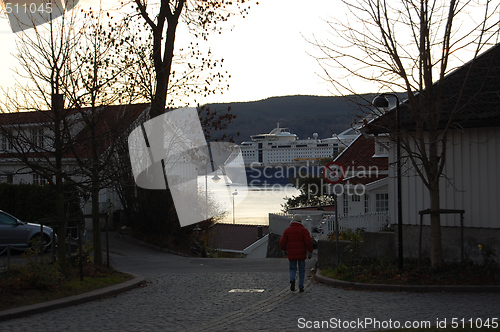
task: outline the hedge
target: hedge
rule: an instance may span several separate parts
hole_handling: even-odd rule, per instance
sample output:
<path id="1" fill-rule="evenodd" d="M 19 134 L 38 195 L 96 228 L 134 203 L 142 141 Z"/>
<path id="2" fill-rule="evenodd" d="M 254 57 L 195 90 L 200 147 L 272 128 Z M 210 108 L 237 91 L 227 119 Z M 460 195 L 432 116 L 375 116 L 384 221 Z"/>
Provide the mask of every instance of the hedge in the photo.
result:
<path id="1" fill-rule="evenodd" d="M 56 196 L 55 187 L 48 185 L 20 184 L 14 185 L 12 184 L 0 183 L 0 209 L 14 216 L 23 221 L 32 222 L 45 218 L 56 217 Z M 79 201 L 77 191 L 73 188 L 69 186 L 65 186 L 65 195 L 66 199 L 65 206 L 65 211 L 70 211 L 74 214 L 79 212 Z"/>

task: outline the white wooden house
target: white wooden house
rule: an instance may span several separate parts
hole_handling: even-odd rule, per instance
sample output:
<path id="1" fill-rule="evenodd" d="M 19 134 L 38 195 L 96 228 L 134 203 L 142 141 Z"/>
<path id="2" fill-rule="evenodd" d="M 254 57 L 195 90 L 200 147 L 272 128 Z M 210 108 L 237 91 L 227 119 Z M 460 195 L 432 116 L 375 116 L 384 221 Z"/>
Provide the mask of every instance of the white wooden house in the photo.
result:
<path id="1" fill-rule="evenodd" d="M 23 112 L 0 113 L 0 182 L 4 183 L 17 184 L 21 183 L 42 185 L 55 181 L 54 173 L 49 170 L 54 163 L 54 113 L 50 111 L 29 111 Z M 95 131 L 99 143 L 97 148 L 98 154 L 104 154 L 119 137 L 126 137 L 128 133 L 148 116 L 149 104 L 135 104 L 100 107 L 95 110 L 95 117 L 97 124 Z M 76 156 L 82 159 L 90 158 L 91 149 L 89 128 L 85 124 L 83 117 L 89 115 L 90 109 L 65 110 L 66 127 L 72 138 L 64 148 L 63 163 L 64 172 L 69 176 L 75 179 L 81 179 L 86 176 L 78 171 Z M 102 188 L 99 199 L 102 212 L 111 212 L 110 209 L 120 208 L 121 204 L 116 193 L 113 188 Z M 90 201 L 84 202 L 90 195 L 82 195 L 82 202 L 85 215 L 90 213 Z M 68 145 L 72 143 L 72 149 Z"/>
<path id="2" fill-rule="evenodd" d="M 338 212 L 341 228 L 350 228 L 354 230 L 357 228 L 363 228 L 370 231 L 377 231 L 387 226 L 388 210 L 388 150 L 373 137 L 363 135 L 359 135 L 334 161 L 344 167 L 344 180 L 336 186 L 342 185 L 342 195 L 338 196 Z"/>
<path id="3" fill-rule="evenodd" d="M 443 124 L 447 121 L 461 91 L 462 95 L 453 120 L 453 125 L 447 138 L 446 163 L 440 183 L 440 201 L 441 209 L 456 210 L 464 210 L 464 243 L 465 257 L 479 262 L 484 253 L 479 248 L 488 247 L 500 256 L 500 177 L 499 173 L 500 163 L 500 45 L 497 45 L 467 64 L 451 73 L 434 86 L 441 85 L 450 107 L 444 107 Z M 428 191 L 418 174 L 407 159 L 402 158 L 402 206 L 403 238 L 405 256 L 417 257 L 420 217 L 419 212 L 430 207 Z M 441 215 L 443 256 L 447 260 L 457 260 L 461 258 L 460 213 Z M 394 121 L 395 109 L 392 109 L 383 116 L 370 122 L 362 131 L 369 134 L 377 134 L 380 141 L 384 141 L 389 148 L 389 165 L 396 163 L 396 145 L 385 136 L 384 121 Z M 389 218 L 393 224 L 397 220 L 396 169 L 389 166 L 388 187 Z M 411 134 L 413 125 L 407 104 L 403 103 L 400 107 L 400 125 Z M 424 255 L 429 253 L 429 216 L 423 216 L 423 235 Z M 402 148 L 402 156 L 407 155 Z"/>

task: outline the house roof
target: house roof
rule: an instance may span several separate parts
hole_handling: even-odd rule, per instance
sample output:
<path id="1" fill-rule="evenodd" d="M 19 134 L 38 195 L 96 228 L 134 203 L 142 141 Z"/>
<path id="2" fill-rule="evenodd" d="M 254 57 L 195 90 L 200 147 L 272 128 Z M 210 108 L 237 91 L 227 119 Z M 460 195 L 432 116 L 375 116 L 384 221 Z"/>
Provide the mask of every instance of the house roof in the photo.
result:
<path id="1" fill-rule="evenodd" d="M 259 225 L 230 224 L 220 223 L 216 223 L 210 228 L 209 245 L 212 249 L 229 250 L 243 250 L 258 240 L 258 227 L 262 227 L 262 234 L 263 236 L 269 233 L 269 226 Z"/>
<path id="2" fill-rule="evenodd" d="M 346 173 L 349 173 L 353 171 L 358 171 L 367 170 L 371 167 L 376 166 L 379 171 L 386 171 L 388 168 L 388 157 L 375 157 L 375 137 L 360 135 L 334 160 L 343 165 Z"/>
<path id="3" fill-rule="evenodd" d="M 290 208 L 289 213 L 295 212 L 308 211 L 335 211 L 335 209 L 334 205 L 325 205 L 321 206 L 310 206 L 302 207 Z"/>
<path id="4" fill-rule="evenodd" d="M 388 157 L 375 157 L 375 138 L 362 135 L 360 135 L 334 160 L 344 166 L 345 177 L 342 182 L 344 184 L 349 184 L 353 185 L 358 184 L 367 184 L 381 179 L 387 177 L 388 163 Z"/>
<path id="5" fill-rule="evenodd" d="M 43 111 L 31 111 L 9 112 L 0 112 L 0 125 L 17 125 L 40 124 L 47 124 L 53 122 L 54 116 L 54 112 L 50 110 Z M 76 113 L 76 110 L 65 110 L 65 116 L 68 115 L 68 116 Z"/>
<path id="6" fill-rule="evenodd" d="M 357 174 L 359 175 L 348 178 L 345 179 L 341 182 L 345 185 L 367 185 L 373 183 L 382 179 L 387 178 L 388 174 L 369 175 L 367 176 L 361 174 Z"/>
<path id="7" fill-rule="evenodd" d="M 95 115 L 96 124 L 94 132 L 98 143 L 97 153 L 100 154 L 109 147 L 116 138 L 121 136 L 129 130 L 132 125 L 138 118 L 149 106 L 149 104 L 134 104 L 130 105 L 117 105 L 101 107 L 96 110 Z M 76 152 L 82 157 L 90 157 L 92 152 L 92 145 L 88 143 L 91 141 L 92 130 L 89 126 L 85 126 L 78 134 L 75 138 L 77 146 Z M 84 109 L 81 113 L 87 117 L 91 109 Z"/>
<path id="8" fill-rule="evenodd" d="M 64 148 L 66 157 L 70 157 L 76 154 L 83 158 L 90 157 L 92 146 L 90 143 L 92 131 L 90 126 L 84 122 L 92 113 L 94 114 L 95 128 L 94 132 L 96 141 L 97 153 L 100 154 L 108 148 L 116 138 L 124 134 L 138 118 L 149 106 L 149 104 L 132 104 L 130 105 L 116 105 L 99 107 L 93 110 L 89 108 L 65 110 L 65 116 L 68 121 L 73 121 L 74 128 L 80 128 L 71 143 L 75 149 Z M 0 113 L 0 125 L 9 126 L 38 126 L 46 128 L 50 128 L 54 120 L 54 112 L 50 110 L 48 111 L 18 112 L 6 113 Z M 0 154 L 2 156 L 14 156 L 9 152 Z"/>
<path id="9" fill-rule="evenodd" d="M 431 93 L 435 94 L 442 88 L 443 100 L 441 111 L 441 117 L 438 127 L 444 128 L 451 116 L 453 121 L 453 126 L 462 128 L 473 127 L 500 126 L 500 45 L 499 43 L 461 67 L 448 74 L 440 81 L 433 84 Z M 396 115 L 396 107 L 367 124 L 364 131 L 370 134 L 393 132 Z M 411 130 L 415 128 L 415 121 L 411 114 L 408 99 L 400 105 L 400 125 L 404 128 Z M 417 101 L 423 105 L 422 109 L 428 112 L 432 111 L 435 104 L 430 98 L 431 92 L 423 91 L 415 96 Z"/>

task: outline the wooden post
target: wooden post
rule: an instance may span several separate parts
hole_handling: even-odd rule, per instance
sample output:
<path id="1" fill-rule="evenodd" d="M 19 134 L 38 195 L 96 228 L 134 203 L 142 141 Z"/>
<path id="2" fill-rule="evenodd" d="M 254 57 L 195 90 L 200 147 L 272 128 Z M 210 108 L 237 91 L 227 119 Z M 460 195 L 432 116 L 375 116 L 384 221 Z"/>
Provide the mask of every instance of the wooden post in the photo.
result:
<path id="1" fill-rule="evenodd" d="M 460 214 L 460 223 L 461 231 L 460 229 L 461 245 L 461 261 L 463 264 L 465 259 L 464 254 L 464 222 L 463 224 L 464 218 L 464 211 L 461 211 Z"/>
<path id="2" fill-rule="evenodd" d="M 82 240 L 81 223 L 80 220 L 77 224 L 78 239 L 79 257 L 79 264 L 80 280 L 83 281 L 83 263 L 82 244 Z"/>
<path id="3" fill-rule="evenodd" d="M 109 227 L 108 220 L 109 215 L 107 214 L 105 215 L 106 221 L 106 262 L 107 268 L 109 271 L 110 265 L 109 259 L 110 261 L 109 252 Z"/>
<path id="4" fill-rule="evenodd" d="M 423 215 L 422 211 L 419 212 L 420 216 L 420 220 L 419 235 L 419 241 L 418 258 L 418 266 L 420 269 L 421 265 L 421 259 L 422 241 L 423 221 Z"/>

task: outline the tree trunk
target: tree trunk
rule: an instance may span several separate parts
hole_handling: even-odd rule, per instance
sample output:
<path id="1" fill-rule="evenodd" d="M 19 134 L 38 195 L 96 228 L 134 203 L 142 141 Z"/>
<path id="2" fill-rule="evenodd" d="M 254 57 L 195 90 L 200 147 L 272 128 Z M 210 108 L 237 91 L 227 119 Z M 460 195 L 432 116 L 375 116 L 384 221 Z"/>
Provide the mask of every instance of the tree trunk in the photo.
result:
<path id="1" fill-rule="evenodd" d="M 56 174 L 56 209 L 57 219 L 58 251 L 58 260 L 59 266 L 61 273 L 66 274 L 67 270 L 67 266 L 66 233 L 66 226 L 64 208 L 64 187 L 61 174 L 60 175 L 59 170 Z"/>
<path id="2" fill-rule="evenodd" d="M 153 99 L 151 103 L 150 117 L 153 118 L 160 115 L 165 113 L 166 101 L 166 93 L 168 86 L 168 81 L 169 77 L 167 77 L 160 75 L 157 79 L 155 88 L 156 92 Z M 164 91 L 163 93 L 158 91 Z"/>
<path id="3" fill-rule="evenodd" d="M 62 119 L 64 108 L 63 94 L 52 93 L 51 97 L 52 109 L 54 113 L 54 141 L 55 173 L 56 201 L 56 216 L 57 224 L 58 246 L 58 260 L 61 273 L 66 274 L 67 270 L 66 232 L 66 228 L 64 206 L 64 201 L 65 197 L 64 192 L 64 188 L 62 172 L 63 144 L 63 136 L 61 131 Z"/>
<path id="4" fill-rule="evenodd" d="M 100 223 L 99 195 L 99 189 L 98 182 L 93 178 L 92 185 L 92 191 L 91 195 L 92 199 L 92 212 L 93 234 L 93 240 L 94 260 L 94 264 L 99 266 L 103 265 L 102 258 L 101 232 Z"/>
<path id="5" fill-rule="evenodd" d="M 435 183 L 431 183 L 429 190 L 430 197 L 430 201 L 431 239 L 431 261 L 432 267 L 439 267 L 443 264 L 442 255 L 442 244 L 441 233 L 440 216 L 439 212 L 440 208 L 440 201 L 439 180 Z"/>
<path id="6" fill-rule="evenodd" d="M 169 81 L 174 53 L 175 37 L 180 15 L 184 7 L 185 0 L 181 0 L 177 4 L 173 13 L 166 17 L 168 24 L 164 44 L 163 58 L 162 53 L 163 29 L 153 29 L 155 34 L 154 39 L 154 57 L 156 77 L 156 88 L 150 111 L 151 118 L 165 113 L 165 111 Z M 162 6 L 169 6 L 168 3 L 162 3 Z M 163 21 L 159 26 L 163 27 Z M 160 20 L 163 18 L 157 18 Z"/>

